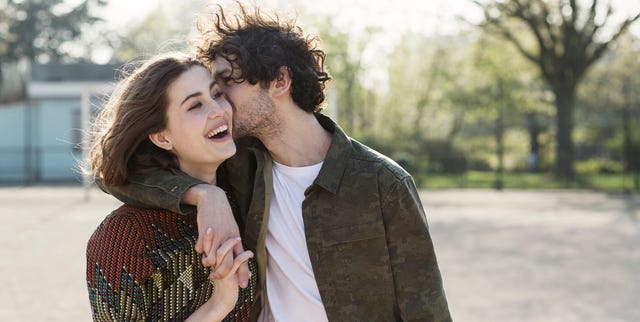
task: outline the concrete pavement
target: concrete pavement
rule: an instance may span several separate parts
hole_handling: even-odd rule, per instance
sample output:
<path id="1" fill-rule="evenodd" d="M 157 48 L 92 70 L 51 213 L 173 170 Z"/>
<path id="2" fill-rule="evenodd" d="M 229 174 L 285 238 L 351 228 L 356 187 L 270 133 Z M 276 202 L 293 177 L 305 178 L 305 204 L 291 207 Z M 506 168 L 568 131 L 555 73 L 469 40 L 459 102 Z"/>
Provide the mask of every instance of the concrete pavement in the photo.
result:
<path id="1" fill-rule="evenodd" d="M 566 191 L 537 192 L 521 191 L 494 192 L 490 191 L 449 190 L 421 192 L 437 252 L 451 311 L 455 321 L 640 321 L 640 196 Z M 96 189 L 87 192 L 77 187 L 45 187 L 11 188 L 0 188 L 0 213 L 3 223 L 0 227 L 0 286 L 0 321 L 89 321 L 90 315 L 85 280 L 85 244 L 93 230 L 107 213 L 119 205 L 118 201 Z"/>
<path id="2" fill-rule="evenodd" d="M 451 310 L 456 321 L 530 321 L 559 322 L 640 321 L 640 196 L 583 192 L 552 191 L 548 192 L 509 191 L 505 192 L 483 191 L 433 191 L 421 193 L 427 211 Z"/>

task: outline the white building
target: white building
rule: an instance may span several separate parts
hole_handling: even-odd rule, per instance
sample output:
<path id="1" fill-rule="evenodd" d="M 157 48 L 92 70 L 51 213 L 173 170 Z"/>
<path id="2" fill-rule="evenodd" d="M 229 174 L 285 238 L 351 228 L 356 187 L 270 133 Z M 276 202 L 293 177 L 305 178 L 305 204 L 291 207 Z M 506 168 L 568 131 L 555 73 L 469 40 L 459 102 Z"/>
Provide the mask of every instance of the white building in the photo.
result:
<path id="1" fill-rule="evenodd" d="M 77 168 L 78 160 L 82 158 L 81 144 L 83 133 L 83 117 L 82 104 L 83 93 L 88 98 L 87 111 L 89 116 L 95 112 L 112 88 L 117 73 L 115 65 L 97 65 L 80 63 L 71 65 L 51 64 L 32 66 L 30 76 L 26 83 L 26 101 L 17 103 L 0 105 L 0 137 L 5 139 L 0 141 L 0 184 L 27 184 L 45 182 L 80 182 L 82 177 Z"/>

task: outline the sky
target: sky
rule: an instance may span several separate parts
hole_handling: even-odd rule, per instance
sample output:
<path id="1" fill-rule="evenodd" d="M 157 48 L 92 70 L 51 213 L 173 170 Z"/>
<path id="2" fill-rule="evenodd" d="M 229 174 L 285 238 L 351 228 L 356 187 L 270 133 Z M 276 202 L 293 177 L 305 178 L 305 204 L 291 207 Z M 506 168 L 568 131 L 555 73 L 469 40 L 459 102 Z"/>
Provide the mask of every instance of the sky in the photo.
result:
<path id="1" fill-rule="evenodd" d="M 283 10 L 289 13 L 294 12 L 296 8 L 303 7 L 310 12 L 336 15 L 341 20 L 348 20 L 350 24 L 365 24 L 369 25 L 385 23 L 389 25 L 399 26 L 403 29 L 426 30 L 440 19 L 453 19 L 455 14 L 462 13 L 472 16 L 474 11 L 478 17 L 479 12 L 466 0 L 433 0 L 427 1 L 405 0 L 395 0 L 391 2 L 387 0 L 353 0 L 349 1 L 331 0 L 318 1 L 314 0 L 298 0 L 294 1 L 272 0 L 255 0 L 262 7 L 279 10 Z M 140 19 L 163 0 L 147 0 L 141 1 L 119 0 L 108 0 L 108 8 L 103 16 L 115 26 L 125 26 L 128 22 Z M 212 1 L 199 1 L 203 7 Z M 164 0 L 167 4 L 171 1 Z"/>
<path id="2" fill-rule="evenodd" d="M 446 34 L 457 30 L 461 26 L 457 17 L 462 16 L 471 21 L 477 21 L 481 19 L 481 11 L 469 0 L 431 0 L 427 1 L 415 0 L 353 0 L 349 1 L 341 0 L 254 0 L 257 4 L 263 7 L 290 12 L 295 12 L 296 8 L 303 7 L 311 12 L 325 14 L 331 14 L 335 16 L 346 25 L 357 27 L 361 25 L 380 25 L 397 27 L 401 29 L 429 33 L 442 33 Z M 103 16 L 114 26 L 125 26 L 130 22 L 138 20 L 155 7 L 162 1 L 168 6 L 173 2 L 169 0 L 143 0 L 138 1 L 124 0 L 110 0 Z M 640 8 L 640 0 L 610 0 L 619 13 L 638 12 Z M 203 6 L 216 1 L 198 0 Z M 640 24 L 636 24 L 633 32 L 640 32 Z M 229 0 L 222 0 L 222 3 L 229 3 Z M 71 2 L 79 0 L 67 0 Z"/>

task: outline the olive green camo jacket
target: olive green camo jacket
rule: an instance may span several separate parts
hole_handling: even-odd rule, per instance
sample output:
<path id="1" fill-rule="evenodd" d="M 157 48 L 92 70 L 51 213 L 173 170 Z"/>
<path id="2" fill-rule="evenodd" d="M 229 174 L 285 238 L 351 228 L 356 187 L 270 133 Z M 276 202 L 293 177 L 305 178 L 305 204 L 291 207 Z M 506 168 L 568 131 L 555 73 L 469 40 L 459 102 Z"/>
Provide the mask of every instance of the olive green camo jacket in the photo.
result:
<path id="1" fill-rule="evenodd" d="M 332 142 L 319 174 L 312 185 L 306 191 L 302 211 L 307 245 L 314 273 L 325 309 L 330 321 L 451 321 L 442 281 L 424 211 L 412 177 L 393 161 L 347 136 L 339 126 L 326 116 L 318 114 L 317 118 L 326 130 L 332 133 Z M 256 253 L 260 283 L 258 290 L 264 290 L 266 262 L 265 238 L 272 192 L 272 160 L 263 145 L 252 137 L 238 141 L 238 153 L 220 167 L 218 182 L 225 185 L 237 199 L 240 216 L 238 220 L 245 247 Z M 186 206 L 180 204 L 181 195 L 190 187 L 201 182 L 177 170 L 167 170 L 148 175 L 135 177 L 126 187 L 102 187 L 121 200 L 131 204 L 165 208 L 177 212 L 184 212 Z M 259 306 L 251 315 L 257 319 Z"/>

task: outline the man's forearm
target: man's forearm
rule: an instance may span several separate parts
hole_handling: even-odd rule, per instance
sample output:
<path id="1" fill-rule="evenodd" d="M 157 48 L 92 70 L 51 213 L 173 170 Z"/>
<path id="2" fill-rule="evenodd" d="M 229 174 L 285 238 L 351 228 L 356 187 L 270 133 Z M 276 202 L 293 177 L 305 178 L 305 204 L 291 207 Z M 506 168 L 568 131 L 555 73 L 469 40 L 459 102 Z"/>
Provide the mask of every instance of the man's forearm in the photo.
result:
<path id="1" fill-rule="evenodd" d="M 227 239 L 239 237 L 239 230 L 225 192 L 217 186 L 207 184 L 186 174 L 179 170 L 169 169 L 155 172 L 148 175 L 137 175 L 131 177 L 128 184 L 123 186 L 111 186 L 99 185 L 103 190 L 113 195 L 120 200 L 131 205 L 166 209 L 178 213 L 184 213 L 190 210 L 183 205 L 196 206 L 197 214 L 198 236 L 196 244 L 196 251 L 207 255 L 213 250 L 217 250 L 219 245 Z M 249 277 L 248 265 L 243 264 L 239 270 L 238 278 L 241 287 L 246 287 Z M 231 268 L 229 265 L 219 265 L 214 272 L 217 275 L 225 276 Z M 212 241 L 208 243 L 204 242 L 205 233 L 209 228 L 213 233 Z M 241 244 L 234 249 L 234 254 L 239 254 L 244 250 Z"/>
<path id="2" fill-rule="evenodd" d="M 197 206 L 197 202 L 189 202 L 192 198 L 183 199 L 183 195 L 193 186 L 203 183 L 202 181 L 189 176 L 185 173 L 181 171 L 173 169 L 162 170 L 146 175 L 132 175 L 128 184 L 121 186 L 106 186 L 98 180 L 95 181 L 103 190 L 125 203 L 136 206 L 167 209 L 179 213 L 185 213 L 188 209 L 181 206 L 181 203 Z"/>
<path id="3" fill-rule="evenodd" d="M 213 250 L 221 251 L 217 247 L 225 241 L 225 240 L 239 238 L 239 233 L 238 226 L 232 211 L 225 191 L 215 185 L 203 184 L 199 184 L 193 186 L 185 191 L 182 198 L 182 202 L 188 204 L 197 206 L 197 214 L 198 228 L 201 233 L 196 245 L 196 252 L 205 254 L 205 258 L 203 264 L 207 263 L 215 268 L 212 274 L 216 278 L 220 278 L 227 275 L 232 268 L 233 258 L 232 254 L 227 254 L 227 256 L 222 256 L 213 252 Z M 250 276 L 248 265 L 244 262 L 237 271 L 239 285 L 243 288 L 247 287 Z M 215 230 L 214 235 L 211 241 L 201 234 L 210 228 Z M 233 254 L 237 255 L 241 254 L 244 250 L 242 245 L 239 242 L 234 248 Z M 216 259 L 215 265 L 211 265 L 210 259 Z"/>

